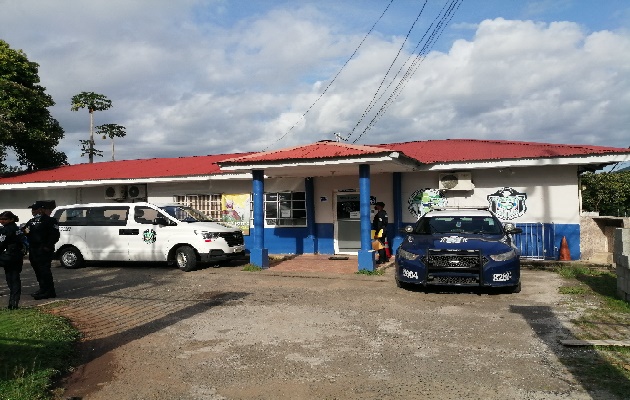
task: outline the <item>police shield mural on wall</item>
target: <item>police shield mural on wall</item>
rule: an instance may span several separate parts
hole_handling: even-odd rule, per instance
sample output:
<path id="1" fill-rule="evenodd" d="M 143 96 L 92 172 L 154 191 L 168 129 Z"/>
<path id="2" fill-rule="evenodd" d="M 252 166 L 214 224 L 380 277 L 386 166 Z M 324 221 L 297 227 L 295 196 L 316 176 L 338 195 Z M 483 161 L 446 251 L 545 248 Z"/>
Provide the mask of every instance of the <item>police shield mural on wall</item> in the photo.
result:
<path id="1" fill-rule="evenodd" d="M 419 190 L 414 191 L 408 199 L 408 211 L 418 219 L 434 207 L 443 207 L 447 206 L 447 199 L 443 197 L 441 189 L 424 188 Z"/>
<path id="2" fill-rule="evenodd" d="M 487 196 L 490 208 L 501 220 L 512 220 L 522 216 L 526 213 L 527 209 L 526 203 L 527 194 L 518 192 L 514 189 L 509 187 L 503 187 L 496 192 Z"/>

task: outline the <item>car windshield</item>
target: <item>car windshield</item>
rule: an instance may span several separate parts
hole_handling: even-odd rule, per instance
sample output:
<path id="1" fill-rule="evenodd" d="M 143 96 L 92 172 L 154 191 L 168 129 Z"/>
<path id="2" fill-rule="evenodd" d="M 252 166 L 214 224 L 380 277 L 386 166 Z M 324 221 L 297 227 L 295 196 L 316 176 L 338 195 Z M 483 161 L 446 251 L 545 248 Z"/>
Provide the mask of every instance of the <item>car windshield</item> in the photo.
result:
<path id="1" fill-rule="evenodd" d="M 171 216 L 182 222 L 212 222 L 213 220 L 201 212 L 191 207 L 185 206 L 173 205 L 171 206 L 165 206 L 159 207 L 164 211 Z"/>
<path id="2" fill-rule="evenodd" d="M 490 216 L 436 216 L 434 217 L 424 217 L 419 220 L 415 228 L 415 233 L 420 234 L 452 234 L 456 233 L 471 234 L 479 234 L 498 235 L 503 233 L 503 229 L 498 220 Z"/>

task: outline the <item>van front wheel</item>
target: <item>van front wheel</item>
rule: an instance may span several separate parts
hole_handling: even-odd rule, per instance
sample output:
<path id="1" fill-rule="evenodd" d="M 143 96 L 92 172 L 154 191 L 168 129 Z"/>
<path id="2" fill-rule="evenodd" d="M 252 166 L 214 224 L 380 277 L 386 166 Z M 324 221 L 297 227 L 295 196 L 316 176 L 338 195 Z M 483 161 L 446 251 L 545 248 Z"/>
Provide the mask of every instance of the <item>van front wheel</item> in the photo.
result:
<path id="1" fill-rule="evenodd" d="M 79 250 L 73 246 L 65 248 L 60 252 L 59 256 L 60 262 L 62 266 L 68 269 L 73 269 L 80 268 L 83 264 L 84 260 Z"/>
<path id="2" fill-rule="evenodd" d="M 180 270 L 188 272 L 194 270 L 196 266 L 197 261 L 195 251 L 191 247 L 187 246 L 182 246 L 176 249 L 176 261 L 177 265 Z"/>

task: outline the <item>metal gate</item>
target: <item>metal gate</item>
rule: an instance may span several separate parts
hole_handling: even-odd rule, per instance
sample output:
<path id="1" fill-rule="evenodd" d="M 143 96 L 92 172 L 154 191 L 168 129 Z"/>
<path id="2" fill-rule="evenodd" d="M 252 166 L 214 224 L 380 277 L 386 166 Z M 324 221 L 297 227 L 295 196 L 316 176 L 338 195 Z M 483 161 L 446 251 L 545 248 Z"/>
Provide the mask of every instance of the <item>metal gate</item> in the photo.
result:
<path id="1" fill-rule="evenodd" d="M 554 244 L 555 242 L 555 226 L 553 223 L 549 224 L 537 223 L 517 223 L 517 227 L 522 229 L 523 233 L 513 235 L 515 245 L 521 250 L 521 258 L 540 260 L 552 260 L 557 258 L 557 249 Z"/>

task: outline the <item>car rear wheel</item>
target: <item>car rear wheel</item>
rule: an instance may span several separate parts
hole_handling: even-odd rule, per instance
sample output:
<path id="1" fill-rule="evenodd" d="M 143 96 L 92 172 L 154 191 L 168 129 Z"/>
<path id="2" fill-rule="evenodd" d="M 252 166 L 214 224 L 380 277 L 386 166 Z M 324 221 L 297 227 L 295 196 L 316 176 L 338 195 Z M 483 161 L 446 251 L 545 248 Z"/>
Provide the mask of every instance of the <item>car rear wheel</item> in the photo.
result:
<path id="1" fill-rule="evenodd" d="M 83 266 L 84 260 L 79 250 L 75 246 L 71 246 L 65 248 L 60 252 L 59 257 L 61 265 L 65 268 L 70 269 L 74 269 L 79 268 Z"/>
<path id="2" fill-rule="evenodd" d="M 520 293 L 521 291 L 521 283 L 520 281 L 517 285 L 509 287 L 508 290 L 509 293 Z"/>
<path id="3" fill-rule="evenodd" d="M 197 262 L 196 255 L 194 249 L 189 246 L 182 246 L 177 248 L 175 257 L 178 268 L 183 271 L 188 272 L 194 270 L 196 266 Z"/>
<path id="4" fill-rule="evenodd" d="M 405 282 L 399 281 L 401 280 L 396 279 L 396 285 L 399 289 L 400 288 L 408 290 L 409 288 L 409 284 Z"/>

